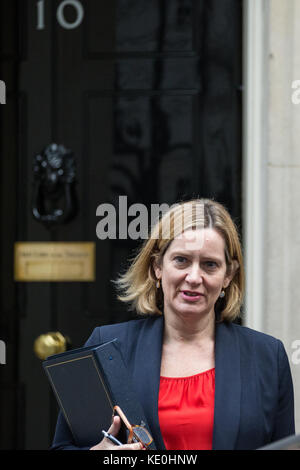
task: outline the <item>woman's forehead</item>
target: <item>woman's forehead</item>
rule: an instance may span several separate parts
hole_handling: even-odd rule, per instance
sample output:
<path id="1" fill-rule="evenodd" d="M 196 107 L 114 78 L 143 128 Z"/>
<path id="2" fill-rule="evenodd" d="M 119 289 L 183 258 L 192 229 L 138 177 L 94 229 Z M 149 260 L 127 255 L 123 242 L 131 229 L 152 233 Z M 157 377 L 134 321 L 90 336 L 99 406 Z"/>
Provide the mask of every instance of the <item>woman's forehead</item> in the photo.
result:
<path id="1" fill-rule="evenodd" d="M 168 251 L 174 251 L 179 249 L 192 252 L 195 251 L 208 251 L 212 254 L 215 252 L 224 253 L 225 247 L 224 239 L 216 230 L 209 228 L 199 229 L 195 230 L 191 229 L 184 232 L 178 236 L 171 242 L 169 246 Z"/>

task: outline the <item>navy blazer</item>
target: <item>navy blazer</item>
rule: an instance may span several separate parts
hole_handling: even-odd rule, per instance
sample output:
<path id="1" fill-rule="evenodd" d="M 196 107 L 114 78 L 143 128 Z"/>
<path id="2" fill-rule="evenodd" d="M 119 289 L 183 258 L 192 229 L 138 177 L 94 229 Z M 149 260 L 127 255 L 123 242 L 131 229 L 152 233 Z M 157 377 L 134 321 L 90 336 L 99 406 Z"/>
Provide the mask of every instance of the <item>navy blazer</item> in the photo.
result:
<path id="1" fill-rule="evenodd" d="M 288 359 L 282 342 L 270 336 L 233 323 L 216 322 L 215 355 L 215 398 L 213 440 L 213 449 L 232 450 L 256 449 L 262 446 L 295 433 L 293 384 Z M 122 352 L 130 373 L 157 448 L 164 451 L 165 447 L 159 424 L 158 411 L 158 401 L 164 322 L 163 316 L 152 316 L 127 322 L 99 327 L 95 329 L 86 344 L 88 346 L 97 344 L 118 338 Z M 76 449 L 69 428 L 60 412 L 53 443 L 51 449 Z M 98 443 L 103 438 L 99 434 Z"/>

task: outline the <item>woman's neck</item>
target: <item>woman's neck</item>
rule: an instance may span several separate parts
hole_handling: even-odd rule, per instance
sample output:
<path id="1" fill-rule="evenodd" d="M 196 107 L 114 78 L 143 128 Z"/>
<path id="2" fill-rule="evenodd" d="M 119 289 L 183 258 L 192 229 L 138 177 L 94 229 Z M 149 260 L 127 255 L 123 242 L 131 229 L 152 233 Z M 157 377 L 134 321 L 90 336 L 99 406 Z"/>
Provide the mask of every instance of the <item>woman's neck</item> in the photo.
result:
<path id="1" fill-rule="evenodd" d="M 196 319 L 187 318 L 186 316 L 172 315 L 165 313 L 164 344 L 176 343 L 189 344 L 200 344 L 207 341 L 214 341 L 215 331 L 215 316 L 213 311 L 212 313 Z"/>

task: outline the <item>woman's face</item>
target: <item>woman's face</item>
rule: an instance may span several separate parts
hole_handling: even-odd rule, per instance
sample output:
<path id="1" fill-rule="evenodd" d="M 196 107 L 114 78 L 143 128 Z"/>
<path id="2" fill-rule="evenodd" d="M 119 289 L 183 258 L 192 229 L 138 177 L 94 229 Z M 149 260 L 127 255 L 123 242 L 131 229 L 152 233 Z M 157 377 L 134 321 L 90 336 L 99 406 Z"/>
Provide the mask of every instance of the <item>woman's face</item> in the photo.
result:
<path id="1" fill-rule="evenodd" d="M 173 314 L 188 317 L 192 315 L 202 316 L 211 314 L 214 315 L 214 306 L 219 297 L 221 291 L 228 286 L 231 280 L 232 276 L 228 276 L 226 272 L 227 268 L 225 258 L 225 246 L 223 238 L 216 230 L 207 228 L 202 230 L 189 230 L 185 232 L 179 237 L 173 240 L 164 255 L 161 267 L 157 265 L 154 268 L 156 277 L 161 280 L 161 285 L 164 295 L 164 315 Z"/>

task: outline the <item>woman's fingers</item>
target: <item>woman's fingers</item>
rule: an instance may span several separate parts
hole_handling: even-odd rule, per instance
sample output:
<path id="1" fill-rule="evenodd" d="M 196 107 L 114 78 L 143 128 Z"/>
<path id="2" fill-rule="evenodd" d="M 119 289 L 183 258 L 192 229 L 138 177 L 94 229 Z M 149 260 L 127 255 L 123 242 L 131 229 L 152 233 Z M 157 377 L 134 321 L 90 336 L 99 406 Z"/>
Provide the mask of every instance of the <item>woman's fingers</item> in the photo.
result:
<path id="1" fill-rule="evenodd" d="M 126 444 L 124 444 L 120 446 L 113 443 L 108 438 L 104 437 L 102 441 L 97 445 L 91 448 L 90 450 L 141 450 L 145 447 L 140 443 Z M 115 437 L 118 435 L 121 425 L 121 420 L 119 416 L 114 416 L 113 421 L 110 427 L 107 432 L 113 436 Z"/>
<path id="2" fill-rule="evenodd" d="M 129 450 L 133 451 L 140 450 L 144 449 L 143 445 L 140 443 L 135 443 L 133 444 L 125 444 L 121 446 L 116 446 L 112 449 L 115 450 L 121 450 L 121 451 L 125 450 Z"/>
<path id="3" fill-rule="evenodd" d="M 121 425 L 121 420 L 119 416 L 114 416 L 113 419 L 113 421 L 110 427 L 107 432 L 115 437 L 116 437 L 120 429 Z"/>

